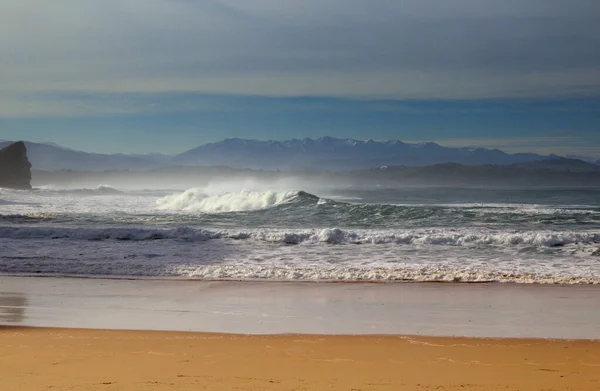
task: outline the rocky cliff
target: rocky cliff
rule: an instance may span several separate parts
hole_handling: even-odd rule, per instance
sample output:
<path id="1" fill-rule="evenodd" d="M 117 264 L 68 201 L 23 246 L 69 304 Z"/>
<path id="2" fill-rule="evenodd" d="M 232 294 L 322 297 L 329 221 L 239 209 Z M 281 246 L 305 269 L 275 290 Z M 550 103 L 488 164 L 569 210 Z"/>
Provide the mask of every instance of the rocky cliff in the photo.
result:
<path id="1" fill-rule="evenodd" d="M 26 147 L 24 142 L 16 142 L 0 150 L 0 187 L 19 189 L 31 189 L 31 164 L 28 159 Z"/>

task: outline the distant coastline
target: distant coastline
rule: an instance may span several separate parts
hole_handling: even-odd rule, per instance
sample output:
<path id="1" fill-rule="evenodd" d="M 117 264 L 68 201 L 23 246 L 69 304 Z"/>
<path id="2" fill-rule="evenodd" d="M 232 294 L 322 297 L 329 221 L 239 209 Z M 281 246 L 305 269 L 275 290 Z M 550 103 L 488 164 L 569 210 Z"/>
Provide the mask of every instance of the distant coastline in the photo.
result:
<path id="1" fill-rule="evenodd" d="M 330 186 L 372 187 L 443 186 L 536 187 L 543 186 L 600 187 L 600 167 L 579 160 L 562 158 L 558 159 L 511 165 L 482 165 L 472 166 L 450 163 L 418 167 L 402 166 L 388 166 L 370 169 L 342 171 L 293 170 L 287 171 L 246 169 L 226 167 L 195 167 L 187 166 L 159 168 L 142 171 L 116 170 L 96 171 L 86 171 L 64 170 L 54 171 L 32 170 L 32 186 L 37 187 L 51 185 L 87 184 L 94 186 L 105 184 L 117 187 L 132 181 L 143 183 L 154 184 L 159 181 L 167 187 L 188 186 L 192 184 L 197 187 L 214 181 L 222 181 L 250 179 L 267 183 L 286 180 L 302 182 L 308 181 Z"/>
<path id="2" fill-rule="evenodd" d="M 600 169 L 598 157 L 569 158 L 551 154 L 543 155 L 532 153 L 507 153 L 498 149 L 445 147 L 432 142 L 415 144 L 407 143 L 398 140 L 382 141 L 322 137 L 318 139 L 297 139 L 278 141 L 265 141 L 242 139 L 226 139 L 216 143 L 205 144 L 176 155 L 150 154 L 110 154 L 92 153 L 74 150 L 51 143 L 40 143 L 26 142 L 29 158 L 35 170 L 55 171 L 62 170 L 95 171 L 99 172 L 120 170 L 143 171 L 162 169 L 169 167 L 230 167 L 234 168 L 275 171 L 342 171 L 365 170 L 383 167 L 419 167 L 451 163 L 469 166 L 489 165 L 504 166 L 536 163 L 535 166 L 545 166 L 548 161 L 552 168 L 568 166 L 577 171 Z M 0 148 L 11 142 L 0 141 Z"/>

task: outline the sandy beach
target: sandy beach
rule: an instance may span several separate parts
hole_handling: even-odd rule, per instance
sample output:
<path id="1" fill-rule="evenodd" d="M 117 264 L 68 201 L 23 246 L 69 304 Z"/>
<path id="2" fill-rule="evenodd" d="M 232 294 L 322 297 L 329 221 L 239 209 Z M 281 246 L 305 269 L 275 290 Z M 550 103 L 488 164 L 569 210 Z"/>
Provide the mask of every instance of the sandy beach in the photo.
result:
<path id="1" fill-rule="evenodd" d="M 0 277 L 0 391 L 61 390 L 462 390 L 600 390 L 600 313 L 600 286 L 563 286 L 484 284 L 317 284 L 212 282 L 158 280 L 124 280 Z"/>
<path id="2" fill-rule="evenodd" d="M 385 336 L 311 336 L 305 335 L 251 336 L 199 333 L 21 328 L 2 328 L 0 332 L 0 383 L 4 391 L 55 389 L 63 390 L 385 390 L 598 390 L 600 386 L 600 342 L 585 341 L 443 338 Z"/>

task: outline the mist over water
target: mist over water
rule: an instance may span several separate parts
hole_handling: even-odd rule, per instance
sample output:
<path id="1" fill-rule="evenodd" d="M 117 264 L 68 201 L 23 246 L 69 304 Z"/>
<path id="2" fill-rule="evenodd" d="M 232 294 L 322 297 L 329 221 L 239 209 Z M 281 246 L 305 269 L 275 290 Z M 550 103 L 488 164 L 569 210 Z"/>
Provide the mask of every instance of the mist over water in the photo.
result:
<path id="1" fill-rule="evenodd" d="M 0 273 L 14 274 L 223 279 L 309 280 L 426 281 L 549 283 L 600 283 L 600 189 L 539 188 L 535 189 L 439 188 L 430 187 L 394 188 L 340 186 L 290 179 L 259 181 L 250 177 L 187 183 L 178 189 L 170 183 L 153 184 L 131 181 L 125 187 L 120 183 L 86 184 L 45 184 L 31 192 L 0 190 Z"/>

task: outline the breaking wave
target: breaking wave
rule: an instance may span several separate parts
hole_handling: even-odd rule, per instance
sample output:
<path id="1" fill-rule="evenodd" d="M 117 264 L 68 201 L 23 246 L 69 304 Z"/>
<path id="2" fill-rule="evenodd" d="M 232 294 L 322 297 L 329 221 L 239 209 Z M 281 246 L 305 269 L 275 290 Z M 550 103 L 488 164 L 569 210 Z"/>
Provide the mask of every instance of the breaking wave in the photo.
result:
<path id="1" fill-rule="evenodd" d="M 552 225 L 577 223 L 595 225 L 600 224 L 600 209 L 594 207 L 566 208 L 550 207 L 543 205 L 505 204 L 437 204 L 425 205 L 357 203 L 320 197 L 303 191 L 251 191 L 247 190 L 218 193 L 212 193 L 202 189 L 193 188 L 183 192 L 159 198 L 156 202 L 157 208 L 162 212 L 183 215 L 195 215 L 198 221 L 223 222 L 230 224 L 243 224 L 249 222 L 265 226 L 277 226 L 293 224 L 298 227 L 325 227 L 414 228 L 424 226 L 462 226 L 486 224 L 501 226 L 512 226 L 519 224 Z"/>
<path id="2" fill-rule="evenodd" d="M 25 226 L 0 227 L 0 238 L 11 239 L 64 239 L 87 240 L 129 240 L 133 241 L 166 240 L 203 241 L 214 239 L 251 240 L 262 242 L 289 244 L 372 244 L 463 246 L 511 246 L 524 245 L 542 247 L 557 247 L 573 244 L 600 244 L 600 232 L 590 231 L 534 231 L 506 232 L 466 230 L 455 231 L 450 229 L 404 230 L 389 231 L 326 229 L 292 230 L 282 229 L 211 230 L 188 227 L 180 227 L 171 229 L 161 228 L 79 228 Z"/>
<path id="3" fill-rule="evenodd" d="M 163 210 L 211 213 L 253 211 L 271 208 L 279 205 L 297 202 L 301 202 L 307 200 L 317 202 L 319 198 L 311 194 L 301 191 L 287 191 L 283 192 L 271 191 L 260 192 L 256 191 L 243 190 L 239 192 L 229 192 L 218 194 L 207 194 L 202 189 L 192 188 L 180 194 L 170 195 L 157 200 L 158 207 Z"/>

